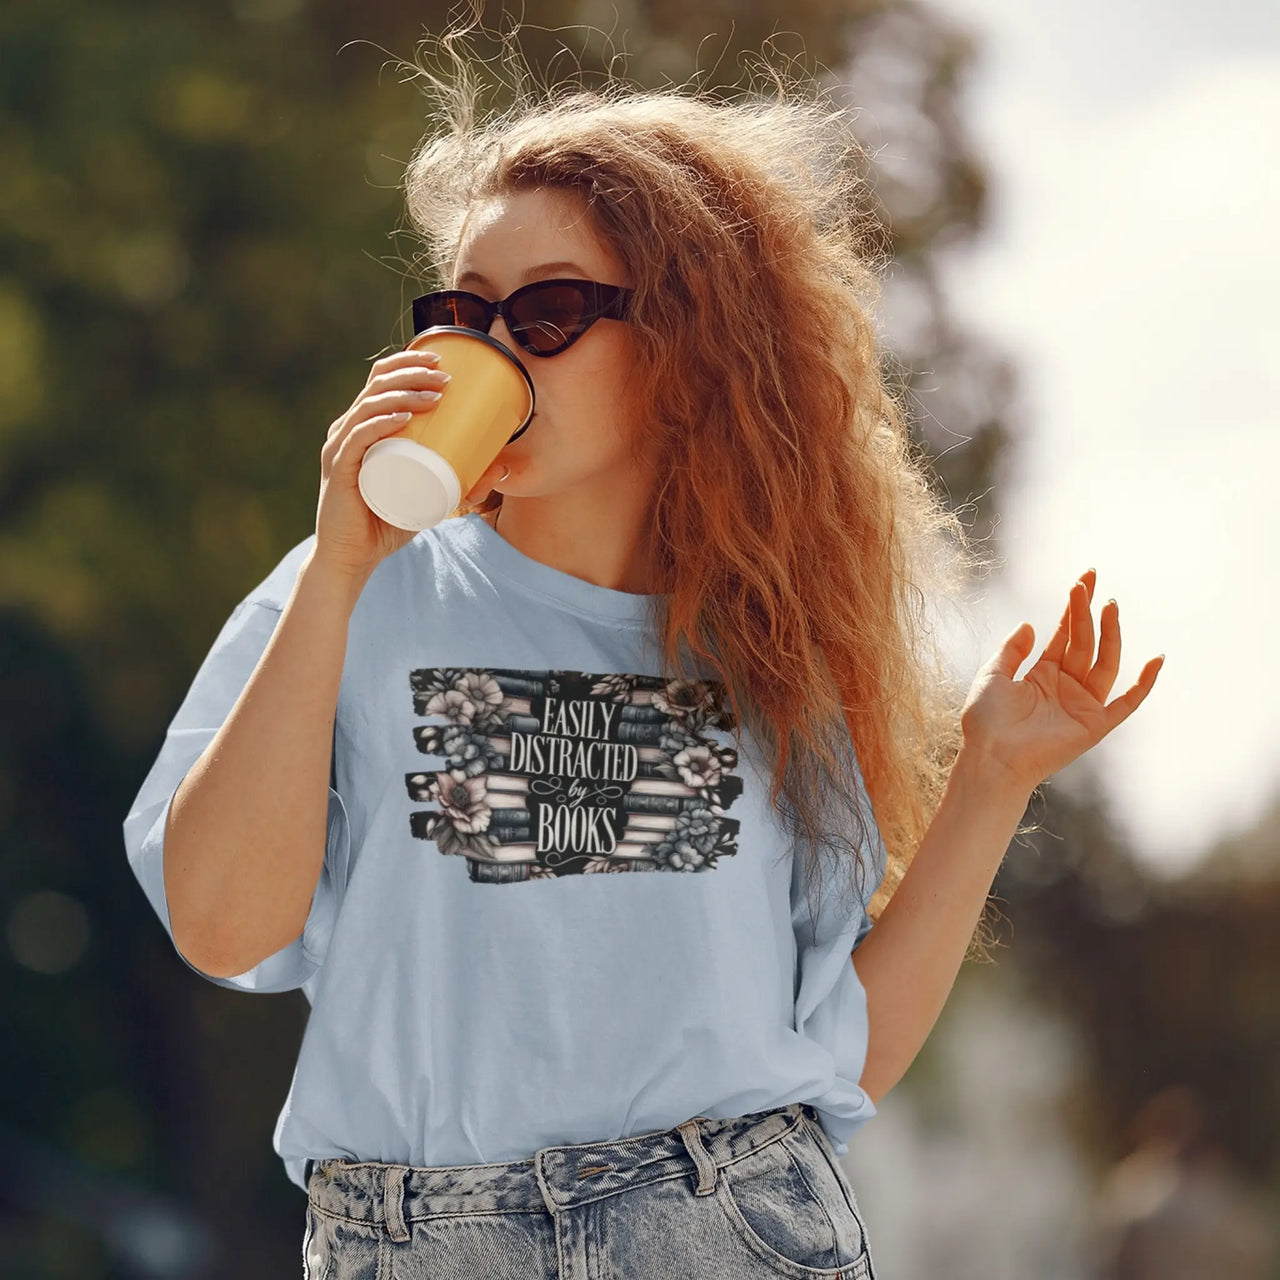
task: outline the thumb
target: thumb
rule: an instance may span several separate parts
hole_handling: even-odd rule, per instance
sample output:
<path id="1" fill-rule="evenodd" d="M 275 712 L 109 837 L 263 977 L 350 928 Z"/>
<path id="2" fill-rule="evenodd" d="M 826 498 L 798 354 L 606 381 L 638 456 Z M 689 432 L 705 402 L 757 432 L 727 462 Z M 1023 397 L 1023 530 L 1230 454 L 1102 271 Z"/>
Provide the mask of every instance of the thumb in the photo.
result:
<path id="1" fill-rule="evenodd" d="M 1012 680 L 1018 669 L 1030 654 L 1035 643 L 1035 632 L 1030 623 L 1023 622 L 1007 635 L 1001 647 L 988 664 L 989 670 Z"/>

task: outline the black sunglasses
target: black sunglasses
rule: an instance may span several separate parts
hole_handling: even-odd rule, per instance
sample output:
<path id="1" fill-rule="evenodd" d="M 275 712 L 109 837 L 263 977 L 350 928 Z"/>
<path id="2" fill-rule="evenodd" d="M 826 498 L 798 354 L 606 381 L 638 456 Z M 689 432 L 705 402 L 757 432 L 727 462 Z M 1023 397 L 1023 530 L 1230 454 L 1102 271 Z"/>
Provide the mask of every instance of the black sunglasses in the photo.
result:
<path id="1" fill-rule="evenodd" d="M 527 284 L 496 303 L 471 292 L 460 290 L 442 290 L 419 296 L 412 301 L 414 335 L 437 325 L 461 326 L 487 333 L 497 315 L 501 314 L 514 341 L 525 351 L 536 356 L 550 356 L 561 353 L 579 339 L 598 318 L 625 320 L 630 311 L 633 289 L 578 279 L 548 279 Z"/>

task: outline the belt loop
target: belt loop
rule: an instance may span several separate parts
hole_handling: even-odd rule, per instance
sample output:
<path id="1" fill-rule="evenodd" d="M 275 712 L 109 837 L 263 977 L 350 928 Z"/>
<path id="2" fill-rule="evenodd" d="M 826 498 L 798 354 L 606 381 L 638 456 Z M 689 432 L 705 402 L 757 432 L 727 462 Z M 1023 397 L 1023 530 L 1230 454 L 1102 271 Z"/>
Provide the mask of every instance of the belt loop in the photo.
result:
<path id="1" fill-rule="evenodd" d="M 544 1165 L 544 1159 L 547 1149 L 543 1148 L 535 1152 L 533 1159 L 534 1172 L 546 1208 L 555 1221 L 560 1208 L 552 1192 L 546 1176 Z"/>
<path id="2" fill-rule="evenodd" d="M 404 1180 L 408 1170 L 406 1166 L 388 1164 L 384 1172 L 383 1204 L 386 1224 L 390 1238 L 396 1241 L 405 1241 L 410 1239 L 410 1233 L 406 1225 L 403 1212 L 403 1198 Z"/>
<path id="3" fill-rule="evenodd" d="M 677 1126 L 688 1153 L 694 1161 L 698 1174 L 695 1194 L 700 1196 L 714 1193 L 717 1181 L 718 1169 L 704 1145 L 701 1139 L 698 1126 L 698 1116 L 687 1120 Z"/>

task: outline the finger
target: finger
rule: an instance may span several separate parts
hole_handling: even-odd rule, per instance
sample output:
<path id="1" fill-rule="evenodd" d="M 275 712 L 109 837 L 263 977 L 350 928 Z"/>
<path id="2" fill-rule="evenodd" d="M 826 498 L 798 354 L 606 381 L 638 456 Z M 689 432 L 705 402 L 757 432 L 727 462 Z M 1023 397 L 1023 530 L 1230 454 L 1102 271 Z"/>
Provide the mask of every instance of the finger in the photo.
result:
<path id="1" fill-rule="evenodd" d="M 1087 585 L 1078 580 L 1072 587 L 1070 609 L 1070 636 L 1062 664 L 1062 671 L 1083 685 L 1094 658 L 1094 632 Z"/>
<path id="2" fill-rule="evenodd" d="M 1068 599 L 1058 626 L 1045 649 L 1041 659 L 1061 665 L 1070 637 L 1070 621 L 1072 610 L 1073 592 L 1069 592 Z M 1089 568 L 1078 581 L 1085 583 L 1086 589 L 1091 595 L 1096 574 L 1096 570 Z"/>
<path id="3" fill-rule="evenodd" d="M 1035 633 L 1030 623 L 1024 622 L 1007 635 L 1000 648 L 987 664 L 987 670 L 1013 680 L 1018 669 L 1030 653 L 1035 641 Z"/>
<path id="4" fill-rule="evenodd" d="M 342 425 L 351 430 L 375 418 L 380 418 L 391 412 L 424 413 L 434 408 L 442 397 L 442 390 L 422 389 L 405 389 L 374 394 L 364 394 L 353 406 Z"/>
<path id="5" fill-rule="evenodd" d="M 1069 636 L 1069 622 L 1072 605 L 1071 596 L 1069 592 L 1068 601 L 1057 628 L 1042 655 L 1043 659 L 1060 665 L 1066 650 Z"/>
<path id="6" fill-rule="evenodd" d="M 368 419 L 362 423 L 350 426 L 350 429 L 340 433 L 331 432 L 321 450 L 321 474 L 326 480 L 330 477 L 339 458 L 346 456 L 346 445 L 353 435 L 360 435 L 365 427 L 376 428 L 390 434 L 403 428 L 413 415 L 407 412 L 399 412 Z"/>
<path id="7" fill-rule="evenodd" d="M 371 394 L 376 394 L 399 389 L 431 388 L 440 389 L 451 381 L 452 375 L 443 370 L 418 364 L 381 372 L 371 379 L 362 393 L 365 397 Z"/>
<path id="8" fill-rule="evenodd" d="M 413 415 L 407 411 L 384 414 L 369 418 L 354 426 L 345 436 L 334 452 L 334 465 L 346 465 L 348 459 L 354 457 L 358 460 L 363 459 L 363 453 L 379 439 L 385 436 L 393 435 L 402 430 Z"/>
<path id="9" fill-rule="evenodd" d="M 1106 731 L 1108 733 L 1125 720 L 1140 705 L 1152 688 L 1159 672 L 1163 667 L 1165 655 L 1160 655 L 1148 662 L 1143 668 L 1138 679 L 1132 687 L 1105 707 Z"/>
<path id="10" fill-rule="evenodd" d="M 412 387 L 396 388 L 366 396 L 355 416 L 359 419 L 371 412 L 379 414 L 402 409 L 412 412 L 421 412 L 438 404 L 444 392 L 444 386 L 439 384 L 434 387 Z"/>
<path id="11" fill-rule="evenodd" d="M 330 427 L 321 451 L 322 457 L 335 455 L 340 452 L 345 441 L 372 423 L 384 423 L 393 418 L 401 427 L 416 414 L 429 412 L 439 400 L 394 394 L 393 395 L 365 397 L 357 402 L 349 413 Z"/>
<path id="12" fill-rule="evenodd" d="M 1104 702 L 1110 693 L 1118 672 L 1121 649 L 1121 641 L 1118 620 L 1118 603 L 1110 598 L 1104 605 L 1101 614 L 1101 635 L 1098 651 L 1098 659 L 1091 670 L 1085 683 L 1085 688 L 1100 701 Z"/>
<path id="13" fill-rule="evenodd" d="M 378 374 L 392 370 L 417 365 L 438 366 L 440 359 L 439 353 L 428 349 L 411 349 L 397 351 L 375 359 L 372 363 L 366 381 L 367 387 Z"/>

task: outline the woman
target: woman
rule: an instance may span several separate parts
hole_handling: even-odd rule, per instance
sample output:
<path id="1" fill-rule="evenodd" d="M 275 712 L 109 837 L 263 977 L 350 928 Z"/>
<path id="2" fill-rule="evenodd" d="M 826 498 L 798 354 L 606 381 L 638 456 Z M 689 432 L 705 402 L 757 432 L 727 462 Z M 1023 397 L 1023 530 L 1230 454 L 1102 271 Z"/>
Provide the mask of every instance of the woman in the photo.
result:
<path id="1" fill-rule="evenodd" d="M 428 347 L 383 356 L 323 444 L 316 528 L 241 602 L 216 640 L 124 825 L 131 864 L 185 961 L 211 981 L 249 992 L 303 988 L 313 1007 L 274 1144 L 307 1196 L 306 1275 L 571 1276 L 596 1268 L 631 1277 L 876 1276 L 863 1216 L 837 1159 L 919 1052 L 979 931 L 986 894 L 1033 789 L 1130 715 L 1151 688 L 1160 660 L 1108 705 L 1120 649 L 1114 602 L 1106 607 L 1095 661 L 1091 570 L 1073 587 L 1058 630 L 1025 678 L 1013 679 L 1035 639 L 1024 623 L 981 670 L 962 706 L 928 643 L 917 601 L 956 586 L 976 557 L 911 454 L 901 412 L 882 382 L 870 311 L 876 284 L 853 218 L 852 142 L 819 107 L 791 100 L 732 105 L 669 93 L 576 93 L 476 127 L 466 87 L 453 92 L 453 131 L 424 143 L 407 169 L 408 206 L 441 286 L 414 306 L 423 321 L 485 328 L 527 367 L 538 413 L 444 523 L 414 535 L 378 520 L 355 483 L 363 451 L 451 393 Z"/>

